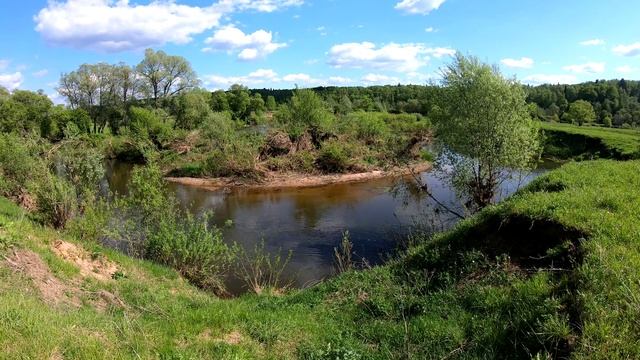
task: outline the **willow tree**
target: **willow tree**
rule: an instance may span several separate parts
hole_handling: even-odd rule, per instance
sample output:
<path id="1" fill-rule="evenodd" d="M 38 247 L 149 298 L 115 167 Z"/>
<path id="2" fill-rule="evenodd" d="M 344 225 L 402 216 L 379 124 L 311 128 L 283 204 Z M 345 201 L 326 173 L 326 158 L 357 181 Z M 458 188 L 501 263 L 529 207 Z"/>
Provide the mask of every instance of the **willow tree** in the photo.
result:
<path id="1" fill-rule="evenodd" d="M 499 186 L 512 175 L 510 170 L 527 170 L 534 167 L 540 155 L 540 141 L 538 131 L 531 120 L 525 100 L 526 96 L 522 86 L 516 80 L 505 78 L 497 67 L 482 63 L 476 58 L 457 54 L 451 64 L 443 69 L 443 89 L 441 101 L 435 119 L 436 134 L 440 144 L 441 153 L 437 165 L 446 170 L 455 189 L 468 200 L 467 207 L 472 211 L 476 211 L 494 202 Z"/>

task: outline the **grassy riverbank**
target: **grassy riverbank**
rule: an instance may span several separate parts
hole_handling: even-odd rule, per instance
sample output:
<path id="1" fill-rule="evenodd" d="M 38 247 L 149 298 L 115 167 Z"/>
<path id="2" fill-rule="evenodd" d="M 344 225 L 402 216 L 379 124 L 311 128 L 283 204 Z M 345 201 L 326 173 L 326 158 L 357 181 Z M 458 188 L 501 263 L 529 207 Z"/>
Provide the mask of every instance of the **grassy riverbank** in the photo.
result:
<path id="1" fill-rule="evenodd" d="M 544 122 L 539 123 L 546 136 L 545 143 L 545 156 L 561 159 L 578 159 L 611 158 L 622 160 L 636 159 L 640 158 L 640 131 L 629 129 L 620 129 L 586 126 L 579 126 L 568 124 Z"/>
<path id="2" fill-rule="evenodd" d="M 91 243 L 81 243 L 66 235 L 31 223 L 17 207 L 5 200 L 0 201 L 0 245 L 3 259 L 0 269 L 0 352 L 7 358 L 261 358 L 354 359 L 423 357 L 425 353 L 434 358 L 518 358 L 571 356 L 575 358 L 632 358 L 640 356 L 640 301 L 636 295 L 640 290 L 640 247 L 637 239 L 640 232 L 640 162 L 598 161 L 567 165 L 542 177 L 514 197 L 463 222 L 452 231 L 430 239 L 416 238 L 408 253 L 385 266 L 358 272 L 350 272 L 307 290 L 295 291 L 284 296 L 250 295 L 224 301 L 191 286 L 174 271 L 145 261 L 136 260 Z"/>

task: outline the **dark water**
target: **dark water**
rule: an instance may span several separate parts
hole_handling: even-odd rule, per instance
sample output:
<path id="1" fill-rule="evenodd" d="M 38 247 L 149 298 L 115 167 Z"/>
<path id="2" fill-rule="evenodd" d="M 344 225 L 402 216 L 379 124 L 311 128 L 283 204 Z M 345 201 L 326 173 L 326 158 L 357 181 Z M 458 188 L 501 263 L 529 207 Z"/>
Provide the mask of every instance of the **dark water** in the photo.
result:
<path id="1" fill-rule="evenodd" d="M 378 179 L 360 183 L 340 184 L 314 188 L 273 190 L 255 190 L 239 189 L 212 191 L 185 185 L 169 184 L 169 190 L 186 210 L 198 215 L 211 210 L 214 214 L 213 222 L 224 229 L 225 240 L 237 243 L 250 250 L 263 239 L 265 248 L 270 254 L 279 252 L 285 256 L 292 250 L 292 256 L 285 275 L 294 281 L 294 286 L 301 287 L 310 285 L 333 274 L 334 248 L 340 244 L 343 232 L 348 231 L 354 246 L 355 258 L 365 260 L 372 265 L 382 263 L 412 232 L 419 231 L 443 230 L 455 224 L 456 218 L 439 209 L 435 203 L 416 190 L 411 178 L 394 179 Z M 433 173 L 423 173 L 420 178 L 427 184 L 435 197 L 449 206 L 460 210 L 460 206 L 453 191 Z M 107 176 L 110 188 L 114 191 L 124 194 L 132 168 L 130 164 L 112 162 L 107 165 Z M 501 196 L 509 195 L 549 168 L 549 163 L 530 174 L 518 176 L 504 184 L 501 190 Z M 239 284 L 230 284 L 231 290 L 237 293 Z M 234 225 L 228 227 L 223 226 L 230 219 Z"/>

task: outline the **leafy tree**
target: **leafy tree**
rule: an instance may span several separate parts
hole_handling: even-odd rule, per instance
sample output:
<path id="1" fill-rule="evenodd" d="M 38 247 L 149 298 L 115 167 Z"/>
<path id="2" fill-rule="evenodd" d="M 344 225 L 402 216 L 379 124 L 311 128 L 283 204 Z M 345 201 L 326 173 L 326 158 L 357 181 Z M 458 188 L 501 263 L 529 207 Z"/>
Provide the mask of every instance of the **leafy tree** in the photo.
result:
<path id="1" fill-rule="evenodd" d="M 277 104 L 274 96 L 270 95 L 268 97 L 267 95 L 266 105 L 266 109 L 269 111 L 275 111 L 277 107 Z"/>
<path id="2" fill-rule="evenodd" d="M 221 90 L 217 90 L 212 93 L 210 99 L 210 106 L 213 112 L 224 112 L 230 110 L 230 106 L 225 92 Z"/>
<path id="3" fill-rule="evenodd" d="M 577 123 L 582 126 L 585 123 L 593 123 L 596 119 L 596 114 L 593 107 L 590 102 L 583 100 L 577 100 L 570 105 L 569 110 L 565 114 L 565 118 L 568 122 Z"/>
<path id="4" fill-rule="evenodd" d="M 308 131 L 313 138 L 315 143 L 319 144 L 323 135 L 331 131 L 334 124 L 335 119 L 329 110 L 328 111 L 323 100 L 313 91 L 308 89 L 299 89 L 296 90 L 287 107 L 284 107 L 279 114 L 279 118 L 281 122 L 288 124 L 289 128 L 289 132 L 294 138 L 300 136 L 303 132 Z"/>
<path id="5" fill-rule="evenodd" d="M 209 93 L 202 90 L 194 90 L 182 94 L 176 98 L 176 107 L 175 111 L 176 121 L 176 127 L 188 130 L 194 129 L 197 127 L 213 113 L 209 105 Z"/>
<path id="6" fill-rule="evenodd" d="M 146 49 L 144 58 L 136 68 L 137 72 L 143 79 L 144 88 L 152 99 L 156 108 L 160 106 L 159 101 L 182 92 L 193 88 L 197 86 L 199 82 L 196 74 L 187 60 L 180 56 L 171 56 L 162 51 L 155 51 L 151 49 Z"/>
<path id="7" fill-rule="evenodd" d="M 227 95 L 229 106 L 235 120 L 240 120 L 245 118 L 248 114 L 247 110 L 249 107 L 251 101 L 248 89 L 244 86 L 235 84 L 236 85 L 232 85 Z"/>
<path id="8" fill-rule="evenodd" d="M 441 145 L 441 161 L 437 164 L 441 169 L 445 167 L 452 169 L 451 178 L 452 183 L 459 193 L 469 199 L 468 206 L 472 211 L 485 207 L 494 201 L 497 188 L 507 175 L 504 169 L 529 169 L 533 167 L 540 147 L 537 129 L 533 126 L 525 100 L 525 93 L 521 85 L 515 81 L 503 77 L 498 68 L 482 63 L 476 58 L 457 54 L 453 62 L 447 66 L 443 72 L 443 81 L 445 88 L 440 109 L 436 115 L 436 132 Z"/>

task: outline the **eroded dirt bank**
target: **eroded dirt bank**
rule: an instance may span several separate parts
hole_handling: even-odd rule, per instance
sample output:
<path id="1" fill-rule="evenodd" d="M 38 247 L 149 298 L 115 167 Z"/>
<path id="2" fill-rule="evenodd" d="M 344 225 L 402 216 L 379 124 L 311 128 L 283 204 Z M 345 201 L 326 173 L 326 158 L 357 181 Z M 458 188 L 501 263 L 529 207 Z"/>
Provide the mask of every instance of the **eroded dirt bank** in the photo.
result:
<path id="1" fill-rule="evenodd" d="M 253 189 L 273 189 L 317 187 L 334 184 L 358 182 L 389 177 L 409 175 L 413 173 L 420 173 L 431 169 L 431 163 L 422 163 L 404 167 L 400 167 L 385 171 L 381 170 L 371 171 L 362 173 L 319 175 L 291 173 L 268 172 L 264 178 L 258 182 L 249 182 L 234 178 L 201 178 L 179 177 L 166 177 L 166 181 L 213 190 L 217 190 L 222 188 L 235 187 Z"/>

